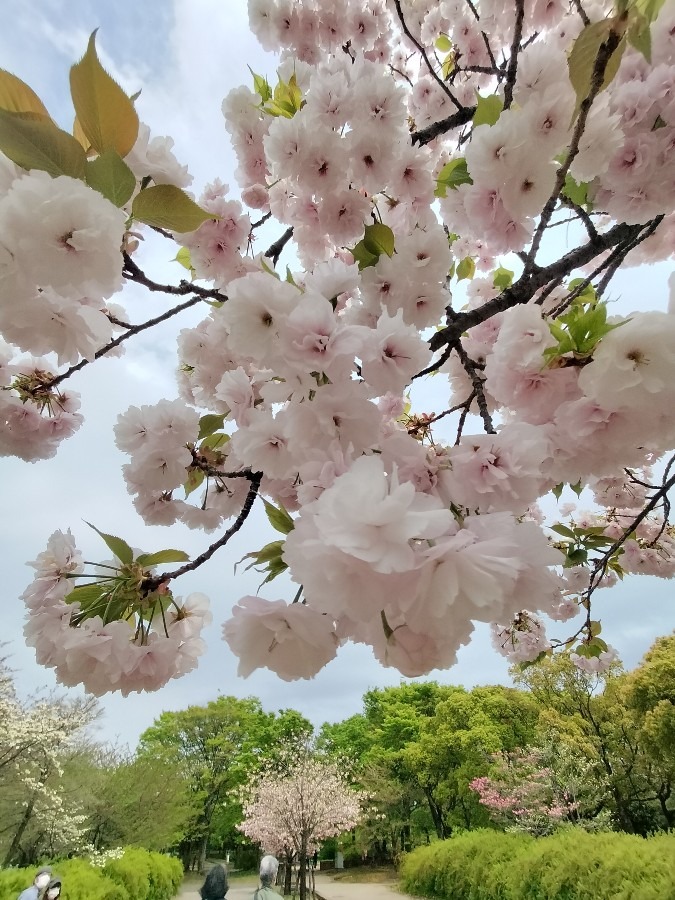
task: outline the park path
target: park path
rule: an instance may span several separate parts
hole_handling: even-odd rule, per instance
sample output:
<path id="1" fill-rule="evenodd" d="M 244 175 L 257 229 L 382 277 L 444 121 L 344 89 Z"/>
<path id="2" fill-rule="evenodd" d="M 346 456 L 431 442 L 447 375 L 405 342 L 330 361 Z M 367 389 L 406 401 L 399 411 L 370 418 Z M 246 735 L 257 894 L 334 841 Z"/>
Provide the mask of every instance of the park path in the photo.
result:
<path id="1" fill-rule="evenodd" d="M 395 883 L 390 884 L 370 883 L 358 883 L 342 881 L 335 881 L 331 876 L 316 873 L 316 893 L 324 900 L 412 900 L 411 895 L 403 894 L 396 889 Z"/>
<path id="2" fill-rule="evenodd" d="M 359 883 L 336 881 L 329 875 L 316 873 L 316 894 L 323 900 L 415 900 L 411 896 L 400 892 L 396 889 L 395 884 Z M 233 879 L 227 894 L 227 900 L 251 900 L 259 881 L 255 878 L 245 880 Z M 198 890 L 199 884 L 194 882 L 183 886 L 180 891 L 178 900 L 201 900 Z"/>

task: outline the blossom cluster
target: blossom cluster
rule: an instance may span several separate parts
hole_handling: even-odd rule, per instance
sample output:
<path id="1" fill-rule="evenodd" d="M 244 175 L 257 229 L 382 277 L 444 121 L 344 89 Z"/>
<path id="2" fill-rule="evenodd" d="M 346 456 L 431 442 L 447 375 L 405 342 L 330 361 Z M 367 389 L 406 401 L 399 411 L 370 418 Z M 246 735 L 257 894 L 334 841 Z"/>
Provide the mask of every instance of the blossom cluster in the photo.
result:
<path id="1" fill-rule="evenodd" d="M 101 574 L 106 570 L 134 576 L 138 586 L 131 599 L 120 590 L 96 591 L 92 600 L 91 583 L 76 587 L 74 579 L 84 574 L 84 564 L 71 533 L 57 531 L 50 538 L 47 547 L 31 565 L 35 570 L 35 577 L 22 596 L 29 611 L 25 633 L 28 644 L 34 647 L 39 664 L 53 668 L 60 682 L 67 685 L 83 684 L 89 692 L 99 695 L 118 689 L 125 696 L 132 691 L 155 690 L 171 679 L 190 671 L 204 650 L 204 644 L 199 635 L 202 627 L 211 620 L 207 598 L 201 594 L 190 594 L 182 604 L 167 589 L 154 595 L 142 594 L 142 580 L 148 569 L 127 573 L 119 558 L 101 566 L 99 577 L 106 580 L 92 583 L 95 588 L 115 580 L 113 576 Z M 118 606 L 117 616 L 110 618 L 111 608 Z"/>
<path id="2" fill-rule="evenodd" d="M 208 184 L 186 218 L 159 230 L 182 245 L 177 258 L 195 278 L 195 301 L 209 299 L 209 315 L 178 335 L 178 399 L 128 408 L 115 427 L 116 446 L 130 457 L 122 472 L 136 509 L 148 524 L 218 530 L 230 519 L 237 530 L 259 493 L 283 538 L 247 555 L 272 578 L 286 570 L 298 588 L 294 603 L 244 596 L 222 629 L 244 675 L 263 665 L 287 679 L 313 676 L 347 640 L 369 645 L 380 662 L 412 677 L 452 665 L 478 622 L 492 623 L 495 647 L 514 661 L 529 662 L 552 650 L 543 616 L 564 623 L 583 609 L 587 619 L 564 644 L 582 668 L 603 669 L 614 658 L 589 610 L 591 594 L 626 572 L 675 576 L 674 535 L 656 505 L 672 484 L 650 480 L 675 444 L 675 317 L 672 310 L 612 314 L 603 292 L 619 264 L 667 258 L 673 251 L 675 184 L 668 161 L 675 138 L 675 4 L 628 21 L 600 0 L 583 4 L 532 1 L 522 16 L 503 0 L 426 2 L 248 0 L 251 27 L 265 49 L 281 51 L 276 75 L 229 91 L 221 108 L 237 157 L 241 203 L 218 178 Z M 126 218 L 143 207 L 145 182 L 181 190 L 192 182 L 165 138 L 153 138 L 143 125 L 126 160 L 136 184 L 134 200 L 119 209 L 82 181 L 3 163 L 0 199 L 0 331 L 21 353 L 55 356 L 58 367 L 93 359 L 109 341 L 120 316 L 109 300 L 127 278 L 142 280 Z M 201 648 L 198 628 L 209 618 L 197 594 L 179 606 L 163 580 L 135 560 L 112 562 L 125 587 L 123 604 L 72 587 L 83 566 L 69 535 L 55 534 L 26 595 L 29 643 L 67 685 L 83 681 L 92 691 L 151 689 L 192 668 Z M 61 390 L 55 368 L 41 357 L 18 362 L 3 347 L 0 451 L 34 459 L 54 454 L 58 439 L 80 426 L 76 396 Z M 283 279 L 274 271 L 281 248 L 253 255 L 251 218 L 244 207 L 289 227 L 300 264 Z M 602 511 L 547 527 L 539 500 L 566 485 L 591 488 Z M 538 254 L 553 217 L 571 212 L 581 245 L 547 266 Z M 409 386 L 431 372 L 445 387 L 448 409 L 437 417 L 410 412 Z M 453 413 L 455 443 L 432 433 L 436 420 Z M 598 34 L 590 73 L 577 59 Z"/>

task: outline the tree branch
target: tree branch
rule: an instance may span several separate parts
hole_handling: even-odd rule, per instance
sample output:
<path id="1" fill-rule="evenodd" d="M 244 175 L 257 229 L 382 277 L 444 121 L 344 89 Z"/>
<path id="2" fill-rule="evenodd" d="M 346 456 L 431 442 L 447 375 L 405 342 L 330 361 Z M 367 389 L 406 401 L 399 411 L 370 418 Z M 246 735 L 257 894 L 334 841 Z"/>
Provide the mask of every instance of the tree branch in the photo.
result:
<path id="1" fill-rule="evenodd" d="M 466 124 L 472 120 L 476 110 L 476 106 L 463 107 L 463 108 L 455 114 L 433 123 L 425 128 L 411 133 L 411 138 L 413 145 L 417 143 L 422 147 L 440 135 Z"/>
<path id="2" fill-rule="evenodd" d="M 211 558 L 216 551 L 227 544 L 232 537 L 240 530 L 250 513 L 258 493 L 263 473 L 253 473 L 250 478 L 251 484 L 245 501 L 239 514 L 232 525 L 217 541 L 212 544 L 201 554 L 192 561 L 174 571 L 151 577 L 144 582 L 144 588 L 150 592 L 155 589 L 161 584 L 177 578 L 190 571 L 194 571 Z"/>
<path id="3" fill-rule="evenodd" d="M 272 244 L 264 254 L 264 256 L 272 261 L 274 268 L 276 265 L 283 249 L 291 238 L 294 230 L 292 226 L 291 226 Z"/>
<path id="4" fill-rule="evenodd" d="M 504 92 L 504 109 L 508 109 L 512 103 L 513 97 L 513 90 L 516 82 L 518 56 L 522 35 L 522 30 L 524 15 L 524 0 L 516 0 L 516 14 L 514 26 L 514 31 L 506 77 Z"/>
<path id="5" fill-rule="evenodd" d="M 124 259 L 123 275 L 127 280 L 142 284 L 150 291 L 166 293 L 170 295 L 181 296 L 192 294 L 197 294 L 200 298 L 211 299 L 222 302 L 228 300 L 226 296 L 216 289 L 208 289 L 182 279 L 178 285 L 172 285 L 160 284 L 150 279 L 136 264 L 126 252 L 122 254 Z"/>
<path id="6" fill-rule="evenodd" d="M 394 0 L 394 2 L 399 20 L 404 33 L 418 50 L 426 64 L 430 74 L 459 111 L 465 109 L 462 105 L 456 98 L 445 82 L 439 77 L 428 56 L 424 47 L 413 35 L 410 31 L 405 21 L 402 10 L 400 0 Z"/>

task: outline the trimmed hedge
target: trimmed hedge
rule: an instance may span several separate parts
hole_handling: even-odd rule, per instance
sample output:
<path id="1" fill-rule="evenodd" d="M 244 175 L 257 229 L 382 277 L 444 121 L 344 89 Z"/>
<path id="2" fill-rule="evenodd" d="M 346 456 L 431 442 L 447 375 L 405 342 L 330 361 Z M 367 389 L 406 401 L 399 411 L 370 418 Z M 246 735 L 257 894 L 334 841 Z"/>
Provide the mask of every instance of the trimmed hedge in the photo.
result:
<path id="1" fill-rule="evenodd" d="M 646 839 L 622 833 L 590 834 L 580 829 L 570 828 L 544 838 L 535 838 L 522 834 L 506 834 L 489 830 L 473 831 L 420 848 L 407 855 L 401 867 L 401 888 L 410 893 L 439 900 L 591 900 L 675 900 L 675 834 L 662 834 Z"/>
<path id="2" fill-rule="evenodd" d="M 183 867 L 179 860 L 157 853 L 129 847 L 120 859 L 109 860 L 103 868 L 97 868 L 84 859 L 72 859 L 52 864 L 54 871 L 62 880 L 62 900 L 170 900 L 177 892 L 183 877 Z M 0 900 L 17 900 L 18 894 L 32 883 L 37 868 L 0 870 Z"/>

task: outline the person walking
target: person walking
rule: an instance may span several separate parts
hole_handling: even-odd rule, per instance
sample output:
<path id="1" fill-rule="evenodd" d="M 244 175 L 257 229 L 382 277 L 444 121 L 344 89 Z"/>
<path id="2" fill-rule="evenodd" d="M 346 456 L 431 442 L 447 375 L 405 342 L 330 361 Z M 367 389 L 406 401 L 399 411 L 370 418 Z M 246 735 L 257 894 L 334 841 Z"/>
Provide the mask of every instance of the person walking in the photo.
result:
<path id="1" fill-rule="evenodd" d="M 18 900 L 39 900 L 42 893 L 47 887 L 52 876 L 52 871 L 50 867 L 43 867 L 38 870 L 34 878 L 32 885 L 20 893 Z"/>
<path id="2" fill-rule="evenodd" d="M 277 859 L 271 855 L 267 855 L 261 860 L 260 867 L 260 886 L 256 891 L 252 900 L 278 900 L 279 895 L 273 888 L 276 878 L 279 864 Z"/>
<path id="3" fill-rule="evenodd" d="M 229 886 L 226 870 L 221 864 L 215 864 L 209 871 L 199 892 L 202 900 L 224 900 L 228 890 Z"/>

